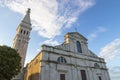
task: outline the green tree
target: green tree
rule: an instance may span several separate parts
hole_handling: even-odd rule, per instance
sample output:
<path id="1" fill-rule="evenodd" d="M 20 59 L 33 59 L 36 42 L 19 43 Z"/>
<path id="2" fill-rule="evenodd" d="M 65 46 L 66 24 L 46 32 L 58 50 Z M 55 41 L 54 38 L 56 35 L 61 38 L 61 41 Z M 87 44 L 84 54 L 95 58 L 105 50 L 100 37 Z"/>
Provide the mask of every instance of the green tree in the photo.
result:
<path id="1" fill-rule="evenodd" d="M 20 72 L 21 66 L 21 58 L 15 49 L 14 49 L 10 47 L 4 46 L 0 46 L 0 80 L 10 80 L 16 75 Z"/>

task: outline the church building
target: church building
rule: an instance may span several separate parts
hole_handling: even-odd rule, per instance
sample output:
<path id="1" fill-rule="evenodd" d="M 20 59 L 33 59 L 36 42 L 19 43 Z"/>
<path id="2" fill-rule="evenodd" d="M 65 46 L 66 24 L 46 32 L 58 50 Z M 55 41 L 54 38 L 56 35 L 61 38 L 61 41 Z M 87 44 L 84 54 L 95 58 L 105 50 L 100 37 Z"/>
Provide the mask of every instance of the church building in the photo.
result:
<path id="1" fill-rule="evenodd" d="M 103 58 L 101 58 L 96 55 L 91 51 L 88 48 L 87 43 L 87 39 L 79 33 L 77 32 L 68 32 L 65 36 L 65 40 L 63 43 L 63 44 L 56 46 L 52 46 L 44 45 L 40 46 L 43 48 L 41 50 L 35 58 L 29 63 L 28 63 L 26 67 L 25 80 L 110 80 L 110 79 L 107 67 L 106 68 L 106 64 Z"/>
<path id="2" fill-rule="evenodd" d="M 88 45 L 87 40 L 84 36 L 77 32 L 69 32 L 65 34 L 65 40 L 61 45 L 51 46 L 47 45 L 43 45 L 41 46 L 41 50 L 31 62 L 29 62 L 25 68 L 24 73 L 23 71 L 26 54 L 29 41 L 30 37 L 30 33 L 32 29 L 31 27 L 30 14 L 30 10 L 29 8 L 25 16 L 19 25 L 17 29 L 16 35 L 14 39 L 13 49 L 14 47 L 18 52 L 20 55 L 22 59 L 21 61 L 22 67 L 21 71 L 13 80 L 110 80 L 109 74 L 108 72 L 108 68 L 106 67 L 106 63 L 103 58 L 101 58 L 96 55 L 90 50 L 88 49 Z M 24 79 L 23 78 L 24 75 Z"/>

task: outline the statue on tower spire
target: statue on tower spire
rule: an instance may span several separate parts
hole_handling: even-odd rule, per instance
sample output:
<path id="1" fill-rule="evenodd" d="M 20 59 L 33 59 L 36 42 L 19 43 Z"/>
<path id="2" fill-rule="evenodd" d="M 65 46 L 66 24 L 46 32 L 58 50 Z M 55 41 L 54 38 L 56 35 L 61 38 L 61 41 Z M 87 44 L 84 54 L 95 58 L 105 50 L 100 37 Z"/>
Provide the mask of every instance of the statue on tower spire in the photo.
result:
<path id="1" fill-rule="evenodd" d="M 28 8 L 27 13 L 30 13 L 31 10 L 32 9 Z"/>

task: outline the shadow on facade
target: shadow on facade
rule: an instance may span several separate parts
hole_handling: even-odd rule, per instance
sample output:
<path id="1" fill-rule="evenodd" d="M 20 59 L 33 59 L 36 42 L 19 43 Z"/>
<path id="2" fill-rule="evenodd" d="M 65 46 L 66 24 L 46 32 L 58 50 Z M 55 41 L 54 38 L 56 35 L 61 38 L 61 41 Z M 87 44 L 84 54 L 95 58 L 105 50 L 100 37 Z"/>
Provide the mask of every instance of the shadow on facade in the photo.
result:
<path id="1" fill-rule="evenodd" d="M 37 73 L 30 75 L 28 78 L 28 80 L 39 80 L 39 75 L 41 74 L 38 73 Z"/>

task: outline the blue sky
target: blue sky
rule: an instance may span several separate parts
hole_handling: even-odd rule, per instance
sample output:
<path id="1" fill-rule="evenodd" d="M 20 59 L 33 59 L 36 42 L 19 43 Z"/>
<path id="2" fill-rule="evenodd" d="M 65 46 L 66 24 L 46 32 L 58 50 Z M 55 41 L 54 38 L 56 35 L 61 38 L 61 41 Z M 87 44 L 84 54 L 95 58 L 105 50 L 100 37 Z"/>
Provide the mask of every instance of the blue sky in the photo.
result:
<path id="1" fill-rule="evenodd" d="M 40 50 L 40 46 L 43 44 L 56 45 L 61 44 L 64 40 L 64 34 L 71 31 L 76 31 L 75 27 L 79 33 L 80 33 L 88 39 L 88 45 L 89 49 L 99 56 L 103 57 L 106 61 L 108 66 L 111 78 L 111 80 L 118 80 L 120 77 L 120 26 L 120 0 L 72 0 L 74 1 L 68 0 L 19 0 L 0 0 L 0 45 L 6 45 L 11 46 L 13 43 L 13 41 L 15 34 L 16 29 L 18 25 L 23 18 L 28 7 L 31 8 L 31 13 L 32 27 L 31 38 L 29 44 L 28 50 L 27 52 L 26 63 L 28 62 L 35 57 Z"/>

